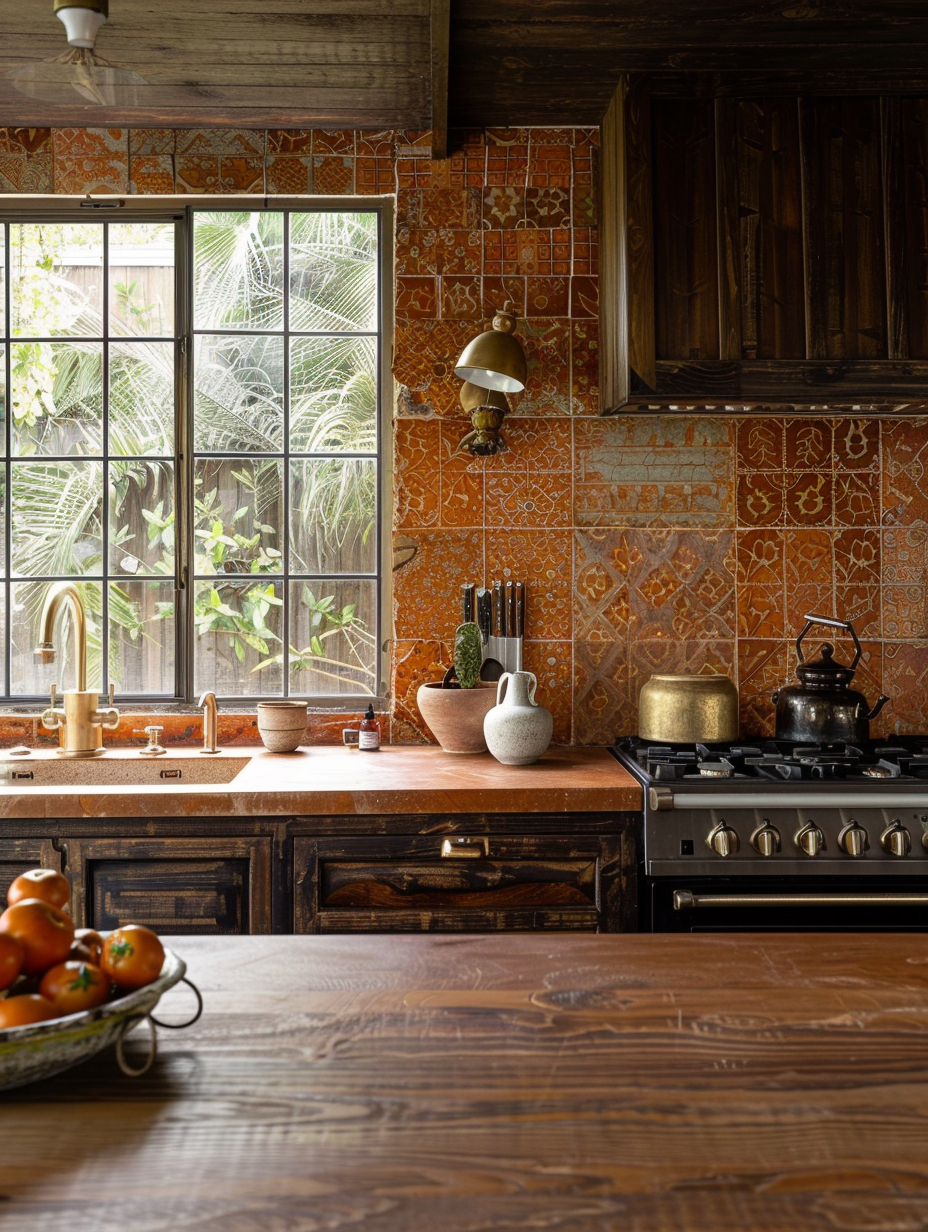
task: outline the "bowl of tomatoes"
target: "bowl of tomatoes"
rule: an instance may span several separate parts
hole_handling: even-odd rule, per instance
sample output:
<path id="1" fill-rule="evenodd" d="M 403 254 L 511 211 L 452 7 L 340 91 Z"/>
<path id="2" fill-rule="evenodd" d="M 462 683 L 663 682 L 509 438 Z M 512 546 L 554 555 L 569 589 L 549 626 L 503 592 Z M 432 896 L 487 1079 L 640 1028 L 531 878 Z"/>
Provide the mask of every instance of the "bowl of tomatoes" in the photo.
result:
<path id="1" fill-rule="evenodd" d="M 36 869 L 20 875 L 9 888 L 6 909 L 0 916 L 0 1091 L 58 1074 L 114 1043 L 118 1061 L 125 1074 L 143 1074 L 154 1061 L 156 1042 L 154 1008 L 165 991 L 185 978 L 185 962 L 164 947 L 154 931 L 139 925 L 126 924 L 105 934 L 89 929 L 75 929 L 69 913 L 70 886 L 65 876 L 52 870 Z M 129 1031 L 144 1021 L 149 1026 L 151 1042 L 147 1058 L 141 1066 L 131 1067 L 122 1052 L 122 1042 Z M 198 1001 L 197 1018 L 203 1003 L 192 985 Z"/>

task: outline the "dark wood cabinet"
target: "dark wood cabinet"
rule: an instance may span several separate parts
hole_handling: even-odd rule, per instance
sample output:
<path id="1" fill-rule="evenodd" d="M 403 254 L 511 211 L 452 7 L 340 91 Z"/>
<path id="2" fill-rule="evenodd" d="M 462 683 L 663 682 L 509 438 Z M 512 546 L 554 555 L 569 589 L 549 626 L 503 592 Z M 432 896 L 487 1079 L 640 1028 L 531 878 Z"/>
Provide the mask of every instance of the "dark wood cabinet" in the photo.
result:
<path id="1" fill-rule="evenodd" d="M 792 97 L 782 92 L 765 94 L 749 79 L 637 76 L 622 84 L 604 126 L 604 219 L 603 308 L 605 405 L 789 404 L 799 407 L 861 403 L 874 410 L 908 404 L 922 412 L 928 371 L 928 201 L 928 99 L 912 97 L 834 96 L 805 81 Z"/>
<path id="2" fill-rule="evenodd" d="M 72 911 L 79 925 L 107 930 L 128 922 L 147 925 L 162 934 L 189 933 L 264 933 L 271 932 L 270 837 L 210 838 L 80 838 L 66 842 L 72 889 Z"/>
<path id="3" fill-rule="evenodd" d="M 22 873 L 37 867 L 49 868 L 58 871 L 62 871 L 62 861 L 61 854 L 51 840 L 38 838 L 0 838 L 0 902 L 5 904 L 7 891 L 13 880 Z"/>
<path id="4" fill-rule="evenodd" d="M 620 928 L 624 909 L 627 924 L 633 905 L 633 893 L 621 836 L 514 835 L 463 832 L 455 835 L 341 840 L 298 837 L 294 843 L 294 932 L 413 931 L 454 931 L 458 932 L 564 930 L 600 931 Z"/>

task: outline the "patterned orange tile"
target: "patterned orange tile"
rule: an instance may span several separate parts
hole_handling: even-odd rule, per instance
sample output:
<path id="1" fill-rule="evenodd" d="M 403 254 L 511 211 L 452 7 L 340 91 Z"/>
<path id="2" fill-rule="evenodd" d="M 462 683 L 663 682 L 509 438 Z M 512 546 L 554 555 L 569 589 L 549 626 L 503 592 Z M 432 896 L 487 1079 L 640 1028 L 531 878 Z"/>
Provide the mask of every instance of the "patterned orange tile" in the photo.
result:
<path id="1" fill-rule="evenodd" d="M 472 426 L 469 419 L 442 419 L 440 423 L 440 524 L 445 527 L 483 527 L 485 523 L 484 508 L 484 461 L 460 445 Z"/>
<path id="2" fill-rule="evenodd" d="M 838 530 L 833 540 L 836 581 L 840 584 L 857 583 L 878 584 L 883 576 L 880 530 L 875 529 Z M 885 532 L 890 536 L 896 532 Z"/>
<path id="3" fill-rule="evenodd" d="M 598 279 L 587 276 L 570 278 L 570 316 L 574 319 L 589 318 L 598 320 L 599 312 L 599 294 Z"/>
<path id="4" fill-rule="evenodd" d="M 395 329 L 394 376 L 408 391 L 410 404 L 425 414 L 429 408 L 438 414 L 461 416 L 459 397 L 461 382 L 454 374 L 454 366 L 474 332 L 473 323 L 454 321 L 427 321 L 405 322 L 399 321 Z"/>
<path id="5" fill-rule="evenodd" d="M 774 732 L 775 707 L 770 697 L 775 690 L 790 682 L 791 668 L 788 658 L 789 642 L 770 639 L 740 639 L 737 645 L 738 682 L 741 729 L 741 736 L 772 736 Z"/>
<path id="6" fill-rule="evenodd" d="M 822 582 L 808 581 L 787 586 L 785 597 L 786 619 L 786 634 L 793 638 L 797 637 L 803 628 L 806 616 L 811 614 L 835 617 L 840 613 L 836 607 L 835 588 L 831 580 Z M 808 655 L 813 653 L 814 638 L 810 636 L 807 640 L 809 645 Z"/>
<path id="7" fill-rule="evenodd" d="M 572 647 L 570 641 L 538 641 L 526 639 L 524 646 L 524 669 L 533 673 L 537 680 L 536 701 L 551 712 L 554 721 L 552 745 L 570 745 L 573 710 L 573 680 Z"/>
<path id="8" fill-rule="evenodd" d="M 265 165 L 264 160 L 257 158 L 224 156 L 220 160 L 220 173 L 223 191 L 234 193 L 265 193 Z"/>
<path id="9" fill-rule="evenodd" d="M 52 128 L 42 128 L 10 127 L 5 130 L 9 146 L 9 152 L 32 155 L 43 154 L 51 154 L 53 150 Z"/>
<path id="10" fill-rule="evenodd" d="M 394 571 L 395 636 L 399 638 L 428 637 L 442 639 L 452 637 L 460 619 L 460 588 L 463 583 L 485 577 L 483 542 L 483 534 L 481 530 L 428 530 L 404 532 L 401 546 L 405 549 L 400 558 L 407 561 Z"/>
<path id="11" fill-rule="evenodd" d="M 674 417 L 635 416 L 608 418 L 582 418 L 575 420 L 575 521 L 578 526 L 615 525 L 727 526 L 734 524 L 731 422 L 706 417 L 690 420 Z"/>
<path id="12" fill-rule="evenodd" d="M 126 158 L 128 154 L 128 130 L 120 128 L 116 129 L 96 128 L 57 128 L 52 131 L 52 145 L 56 161 L 63 157 L 78 159 L 85 158 Z"/>
<path id="13" fill-rule="evenodd" d="M 50 154 L 0 156 L 0 193 L 51 193 L 53 189 L 53 160 Z"/>
<path id="14" fill-rule="evenodd" d="M 494 185 L 526 187 L 528 169 L 528 158 L 527 145 L 517 142 L 510 145 L 502 145 L 489 141 L 486 150 L 485 175 L 485 183 Z"/>
<path id="15" fill-rule="evenodd" d="M 267 152 L 269 156 L 276 155 L 298 155 L 307 156 L 311 153 L 313 137 L 312 130 L 304 129 L 268 129 L 267 134 Z"/>
<path id="16" fill-rule="evenodd" d="M 570 280 L 566 278 L 536 278 L 528 277 L 527 282 L 527 315 L 531 317 L 560 317 L 569 315 L 570 299 Z"/>
<path id="17" fill-rule="evenodd" d="M 414 229 L 447 228 L 458 230 L 470 230 L 479 229 L 481 225 L 481 202 L 479 190 L 470 188 L 452 189 L 444 188 L 408 191 L 398 194 L 397 215 L 397 226 Z"/>
<path id="18" fill-rule="evenodd" d="M 392 158 L 379 158 L 359 156 L 356 161 L 355 175 L 357 192 L 362 195 L 374 194 L 378 195 L 394 193 L 396 186 L 395 164 Z"/>
<path id="19" fill-rule="evenodd" d="M 928 638 L 928 607 L 926 586 L 893 584 L 880 588 L 882 627 L 882 636 L 888 640 L 911 640 Z"/>
<path id="20" fill-rule="evenodd" d="M 928 420 L 909 419 L 884 423 L 882 435 L 883 462 L 882 477 L 882 503 L 884 524 L 890 526 L 928 526 Z"/>
<path id="21" fill-rule="evenodd" d="M 747 526 L 766 526 L 780 524 L 783 520 L 785 497 L 781 474 L 757 473 L 742 473 L 738 475 L 738 488 L 737 507 L 739 524 Z"/>
<path id="22" fill-rule="evenodd" d="M 928 728 L 928 643 L 924 639 L 913 642 L 884 642 L 882 659 L 883 677 L 883 689 L 891 699 L 880 718 L 890 732 L 898 734 L 924 734 Z"/>
<path id="23" fill-rule="evenodd" d="M 785 422 L 778 419 L 748 418 L 737 422 L 737 463 L 740 471 L 756 472 L 761 471 L 782 471 L 785 460 Z"/>
<path id="24" fill-rule="evenodd" d="M 785 428 L 785 461 L 787 469 L 803 471 L 817 470 L 831 472 L 833 457 L 833 427 L 831 421 L 806 418 L 786 421 Z"/>
<path id="25" fill-rule="evenodd" d="M 599 374 L 599 322 L 597 317 L 589 320 L 572 321 L 570 326 L 571 348 L 571 415 L 600 415 Z"/>
<path id="26" fill-rule="evenodd" d="M 511 275 L 506 277 L 485 275 L 482 280 L 483 313 L 486 318 L 491 319 L 497 310 L 509 304 L 518 317 L 525 316 L 527 278 L 519 275 Z"/>
<path id="27" fill-rule="evenodd" d="M 575 638 L 588 642 L 610 642 L 627 639 L 630 613 L 629 574 L 630 564 L 627 532 L 610 528 L 597 528 L 592 530 L 576 531 L 574 537 L 574 620 Z M 636 550 L 636 561 L 641 558 Z"/>
<path id="28" fill-rule="evenodd" d="M 130 193 L 142 195 L 151 194 L 171 194 L 174 190 L 174 161 L 171 155 L 131 155 L 129 166 L 130 173 L 129 188 Z"/>
<path id="29" fill-rule="evenodd" d="M 440 279 L 440 314 L 443 319 L 462 319 L 482 324 L 483 315 L 481 281 L 477 275 L 443 275 Z"/>
<path id="30" fill-rule="evenodd" d="M 485 505 L 487 525 L 518 528 L 535 527 L 542 528 L 569 527 L 571 523 L 571 475 L 563 472 L 534 472 L 526 468 L 497 473 L 486 484 Z"/>
<path id="31" fill-rule="evenodd" d="M 785 489 L 785 510 L 787 524 L 806 526 L 830 525 L 833 517 L 833 482 L 830 472 L 800 472 L 787 475 Z"/>
<path id="32" fill-rule="evenodd" d="M 396 278 L 395 289 L 395 315 L 397 320 L 409 321 L 421 319 L 433 320 L 438 316 L 437 281 L 434 276 L 408 275 L 401 275 Z"/>
<path id="33" fill-rule="evenodd" d="M 880 420 L 847 419 L 836 422 L 834 432 L 834 448 L 835 468 L 839 470 L 869 470 L 878 467 L 880 459 Z"/>
<path id="34" fill-rule="evenodd" d="M 830 585 L 833 581 L 834 567 L 834 543 L 831 531 L 818 529 L 790 529 L 784 533 L 785 549 L 785 576 L 787 588 L 807 583 Z"/>
<path id="35" fill-rule="evenodd" d="M 738 531 L 736 535 L 737 582 L 739 586 L 746 584 L 776 585 L 782 588 L 784 580 L 784 531 L 772 529 Z"/>
<path id="36" fill-rule="evenodd" d="M 559 641 L 570 639 L 572 632 L 571 544 L 569 534 L 563 531 L 499 531 L 488 527 L 486 534 L 486 579 L 521 580 L 526 586 L 525 637 L 531 639 L 549 639 Z"/>
<path id="37" fill-rule="evenodd" d="M 353 130 L 334 130 L 314 129 L 312 132 L 313 154 L 339 154 L 354 155 L 356 147 L 355 134 Z"/>
<path id="38" fill-rule="evenodd" d="M 571 180 L 571 161 L 569 145 L 563 144 L 548 144 L 536 138 L 535 132 L 532 132 L 529 144 L 528 184 L 533 187 L 540 188 L 560 187 L 569 188 Z"/>
<path id="39" fill-rule="evenodd" d="M 525 215 L 524 198 L 524 189 L 518 185 L 503 183 L 497 183 L 487 187 L 482 198 L 482 224 L 487 230 L 498 231 L 518 228 L 523 224 Z"/>
<path id="40" fill-rule="evenodd" d="M 668 639 L 678 641 L 698 639 L 710 640 L 735 636 L 734 535 L 729 531 L 710 532 L 686 530 L 629 530 L 625 537 L 629 562 L 628 578 L 630 601 L 629 637 L 631 641 Z"/>
<path id="41" fill-rule="evenodd" d="M 481 236 L 479 232 L 457 231 L 450 229 L 431 229 L 419 230 L 404 228 L 397 231 L 396 248 L 396 269 L 398 273 L 419 274 L 479 274 L 481 261 Z"/>
<path id="42" fill-rule="evenodd" d="M 176 137 L 176 151 L 178 155 L 209 157 L 265 157 L 267 138 L 266 130 L 230 128 L 197 128 L 193 129 L 178 129 Z"/>
<path id="43" fill-rule="evenodd" d="M 449 646 L 438 640 L 402 639 L 394 642 L 393 655 L 392 692 L 394 703 L 391 730 L 391 742 L 399 744 L 423 744 L 435 742 L 423 720 L 416 704 L 416 695 L 421 684 L 441 679 L 452 658 Z"/>
<path id="44" fill-rule="evenodd" d="M 569 235 L 567 268 L 562 268 L 565 264 L 560 251 L 564 242 L 559 241 L 554 273 L 571 273 L 575 275 L 598 275 L 598 230 L 593 227 L 575 226 Z"/>
<path id="45" fill-rule="evenodd" d="M 884 583 L 923 584 L 928 576 L 928 531 L 905 528 L 883 530 L 882 535 L 882 564 L 880 575 Z M 851 577 L 847 580 L 880 580 L 878 579 Z M 856 532 L 862 535 L 869 532 Z"/>
<path id="46" fill-rule="evenodd" d="M 394 436 L 394 508 L 393 523 L 395 528 L 413 528 L 438 527 L 441 515 L 439 489 L 441 435 L 439 421 L 435 419 L 410 419 L 400 418 L 395 421 Z"/>
<path id="47" fill-rule="evenodd" d="M 637 692 L 632 705 L 628 675 L 628 653 L 625 641 L 610 642 L 577 640 L 574 644 L 574 740 L 581 744 L 609 744 L 621 735 L 634 733 L 637 725 Z"/>
<path id="48" fill-rule="evenodd" d="M 486 465 L 490 484 L 497 473 L 517 470 L 570 472 L 572 468 L 572 428 L 569 420 L 556 417 L 546 418 L 520 415 L 508 415 L 502 428 L 508 445 L 508 450 L 487 458 Z"/>
<path id="49" fill-rule="evenodd" d="M 516 333 L 525 353 L 527 365 L 526 384 L 517 408 L 520 414 L 537 415 L 570 414 L 569 393 L 570 335 L 569 323 L 560 319 L 526 318 L 519 322 Z"/>
<path id="50" fill-rule="evenodd" d="M 872 472 L 847 473 L 836 474 L 834 480 L 834 516 L 836 524 L 850 526 L 879 526 L 880 485 L 878 473 Z"/>
<path id="51" fill-rule="evenodd" d="M 269 157 L 267 161 L 267 189 L 269 193 L 283 195 L 308 193 L 312 191 L 312 165 L 310 156 L 281 155 Z"/>
<path id="52" fill-rule="evenodd" d="M 117 156 L 56 156 L 54 162 L 54 174 L 55 192 L 63 194 L 118 194 L 128 192 L 128 154 Z"/>
<path id="53" fill-rule="evenodd" d="M 396 141 L 396 133 L 392 130 L 358 130 L 355 135 L 356 143 L 356 152 L 359 157 L 365 156 L 383 159 L 393 160 Z"/>
<path id="54" fill-rule="evenodd" d="M 353 158 L 346 156 L 313 155 L 313 179 L 314 191 L 322 194 L 335 195 L 351 194 L 354 190 L 354 179 L 355 163 Z"/>
<path id="55" fill-rule="evenodd" d="M 531 228 L 570 228 L 571 195 L 569 186 L 562 188 L 555 187 L 541 188 L 526 188 L 524 194 L 524 226 Z"/>
<path id="56" fill-rule="evenodd" d="M 760 585 L 744 585 L 739 588 L 737 596 L 738 614 L 738 636 L 742 638 L 779 638 L 785 635 L 783 591 L 782 586 Z"/>
<path id="57" fill-rule="evenodd" d="M 172 129 L 146 128 L 128 130 L 128 147 L 130 155 L 160 156 L 173 155 L 176 151 L 176 130 Z"/>
<path id="58" fill-rule="evenodd" d="M 883 635 L 882 622 L 882 602 L 881 587 L 874 585 L 851 584 L 853 585 L 840 585 L 835 588 L 835 610 L 841 619 L 849 620 L 854 626 L 859 638 L 879 638 Z"/>
<path id="59" fill-rule="evenodd" d="M 224 192 L 220 170 L 220 159 L 216 157 L 182 156 L 178 155 L 175 160 L 175 191 L 181 194 L 208 194 Z"/>

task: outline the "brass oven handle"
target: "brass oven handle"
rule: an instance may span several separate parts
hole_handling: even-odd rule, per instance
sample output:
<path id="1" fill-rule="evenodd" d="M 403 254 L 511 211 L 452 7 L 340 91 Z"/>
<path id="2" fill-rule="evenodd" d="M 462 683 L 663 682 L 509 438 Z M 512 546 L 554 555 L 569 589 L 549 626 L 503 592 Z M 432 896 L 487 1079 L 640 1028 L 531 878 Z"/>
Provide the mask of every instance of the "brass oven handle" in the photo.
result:
<path id="1" fill-rule="evenodd" d="M 442 842 L 440 854 L 442 858 L 473 859 L 485 858 L 489 856 L 489 840 L 485 837 L 473 837 L 457 836 L 452 838 L 445 838 Z"/>
<path id="2" fill-rule="evenodd" d="M 918 906 L 928 906 L 928 895 L 906 894 L 889 894 L 832 895 L 810 894 L 746 895 L 696 895 L 689 891 L 677 890 L 673 892 L 673 907 L 678 911 L 689 909 L 716 907 L 748 907 L 767 906 L 780 907 L 803 906 L 846 906 L 850 905 L 883 906 L 895 905 Z"/>

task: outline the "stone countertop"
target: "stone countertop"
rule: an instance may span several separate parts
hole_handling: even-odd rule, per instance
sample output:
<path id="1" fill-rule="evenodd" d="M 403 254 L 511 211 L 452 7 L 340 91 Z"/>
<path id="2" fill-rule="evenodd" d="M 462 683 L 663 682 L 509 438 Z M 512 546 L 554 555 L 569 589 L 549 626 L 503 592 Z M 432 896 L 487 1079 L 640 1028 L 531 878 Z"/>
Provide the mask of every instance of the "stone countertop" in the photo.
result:
<path id="1" fill-rule="evenodd" d="M 328 745 L 289 754 L 271 754 L 262 749 L 229 748 L 214 758 L 199 756 L 197 749 L 174 749 L 164 758 L 143 758 L 136 749 L 114 749 L 97 759 L 68 763 L 45 751 L 4 763 L 13 774 L 34 774 L 34 780 L 0 784 L 0 818 L 292 816 L 475 813 L 627 812 L 642 809 L 642 788 L 604 748 L 554 748 L 533 766 L 504 767 L 488 754 L 465 756 L 448 754 L 435 747 L 384 746 L 376 754 Z M 211 782 L 187 783 L 183 774 L 210 775 Z M 236 762 L 242 765 L 230 782 L 216 781 L 234 771 Z M 43 776 L 54 781 L 42 786 Z"/>
<path id="2" fill-rule="evenodd" d="M 928 1068 L 928 969 L 923 938 L 908 935 L 518 935 L 170 937 L 203 995 L 204 1016 L 187 1030 L 160 1032 L 157 1062 L 142 1079 L 121 1076 L 111 1050 L 55 1078 L 3 1094 L 4 1149 L 0 1163 L 4 1232 L 66 1227 L 76 1232 L 163 1232 L 164 1228 L 308 1229 L 583 1232 L 633 1228 L 653 1232 L 858 1232 L 928 1227 Z M 187 1020 L 194 1001 L 188 989 L 168 992 L 156 1014 L 172 1024 Z M 134 1065 L 145 1056 L 146 1032 L 126 1045 Z"/>

